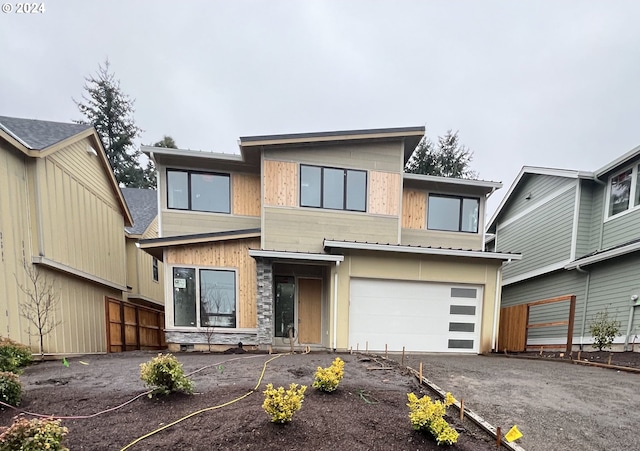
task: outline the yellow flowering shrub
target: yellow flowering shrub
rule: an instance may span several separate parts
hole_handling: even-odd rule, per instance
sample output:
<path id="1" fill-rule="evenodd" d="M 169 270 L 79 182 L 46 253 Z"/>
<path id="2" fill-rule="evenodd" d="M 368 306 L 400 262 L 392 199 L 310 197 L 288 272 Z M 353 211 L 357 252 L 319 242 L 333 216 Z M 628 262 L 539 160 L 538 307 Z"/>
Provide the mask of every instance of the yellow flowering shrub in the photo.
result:
<path id="1" fill-rule="evenodd" d="M 325 392 L 332 392 L 336 390 L 344 374 L 344 361 L 338 357 L 336 357 L 331 366 L 326 368 L 318 367 L 314 378 L 313 387 Z"/>
<path id="2" fill-rule="evenodd" d="M 275 389 L 272 384 L 268 384 L 264 392 L 265 398 L 262 406 L 265 411 L 270 417 L 272 422 L 282 424 L 291 422 L 293 416 L 301 407 L 307 387 L 303 385 L 299 389 L 297 384 L 292 383 L 286 391 L 283 386 Z"/>
<path id="3" fill-rule="evenodd" d="M 68 448 L 61 443 L 68 432 L 67 428 L 60 425 L 60 420 L 44 419 L 32 419 L 30 421 L 23 417 L 15 417 L 12 425 L 7 428 L 0 428 L 0 451 L 40 451 L 44 450 L 59 451 L 68 451 Z"/>
<path id="4" fill-rule="evenodd" d="M 443 417 L 446 413 L 446 408 L 456 402 L 451 393 L 447 393 L 444 401 L 433 401 L 426 395 L 419 399 L 414 393 L 408 393 L 409 418 L 414 429 L 421 431 L 427 431 L 435 437 L 438 445 L 445 444 L 450 445 L 456 443 L 459 435 L 457 431 L 451 427 Z"/>

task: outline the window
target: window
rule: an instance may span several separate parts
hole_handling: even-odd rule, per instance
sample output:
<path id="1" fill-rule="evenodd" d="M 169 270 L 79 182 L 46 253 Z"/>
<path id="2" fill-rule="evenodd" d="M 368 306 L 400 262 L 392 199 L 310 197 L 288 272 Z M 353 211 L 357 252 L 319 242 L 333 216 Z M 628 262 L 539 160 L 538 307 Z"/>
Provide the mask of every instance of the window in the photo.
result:
<path id="1" fill-rule="evenodd" d="M 235 270 L 183 268 L 175 267 L 173 271 L 174 311 L 174 326 L 232 328 L 236 328 L 236 274 Z"/>
<path id="2" fill-rule="evenodd" d="M 366 171 L 301 165 L 300 176 L 300 205 L 306 207 L 312 207 L 341 210 L 358 211 L 366 212 L 366 197 L 367 175 Z"/>
<path id="3" fill-rule="evenodd" d="M 434 230 L 476 233 L 478 232 L 479 203 L 479 198 L 467 198 L 454 196 L 436 195 L 429 195 L 428 208 L 427 229 Z"/>
<path id="4" fill-rule="evenodd" d="M 157 282 L 159 281 L 158 262 L 158 259 L 154 257 L 153 256 L 152 263 L 152 276 L 154 281 Z"/>
<path id="5" fill-rule="evenodd" d="M 230 213 L 230 178 L 229 174 L 206 173 L 189 171 L 167 170 L 167 200 L 168 208 L 176 209 L 222 213 Z"/>
<path id="6" fill-rule="evenodd" d="M 610 217 L 639 206 L 640 204 L 640 164 L 616 174 L 610 178 L 608 196 L 608 217 Z"/>

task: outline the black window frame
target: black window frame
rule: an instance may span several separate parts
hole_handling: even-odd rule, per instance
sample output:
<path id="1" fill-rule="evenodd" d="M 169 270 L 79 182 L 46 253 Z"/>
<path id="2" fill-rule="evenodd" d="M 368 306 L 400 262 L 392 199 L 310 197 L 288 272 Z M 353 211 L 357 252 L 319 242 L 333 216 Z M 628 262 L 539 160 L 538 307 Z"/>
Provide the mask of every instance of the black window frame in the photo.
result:
<path id="1" fill-rule="evenodd" d="M 434 193 L 428 193 L 428 202 L 430 203 L 431 197 L 447 198 L 459 200 L 458 221 L 458 230 L 441 229 L 429 227 L 429 205 L 427 205 L 427 211 L 426 226 L 427 230 L 440 231 L 456 233 L 461 233 L 478 234 L 480 229 L 480 211 L 481 201 L 479 197 L 455 195 Z M 478 210 L 476 224 L 476 232 L 462 230 L 463 216 L 463 207 L 465 199 L 474 200 L 478 202 Z"/>
<path id="2" fill-rule="evenodd" d="M 182 211 L 195 211 L 208 213 L 231 214 L 232 206 L 231 177 L 230 173 L 203 171 L 167 168 L 165 176 L 166 184 L 166 204 L 168 209 Z M 191 177 L 193 174 L 212 175 L 226 177 L 228 181 L 229 192 L 228 207 L 229 205 L 228 211 L 213 211 L 196 209 L 192 208 L 192 184 Z M 169 172 L 186 173 L 187 175 L 187 194 L 188 208 L 169 207 Z"/>
<path id="3" fill-rule="evenodd" d="M 152 257 L 152 278 L 154 282 L 159 282 L 159 267 L 158 260 L 156 257 Z"/>
<path id="4" fill-rule="evenodd" d="M 299 203 L 299 207 L 325 209 L 334 211 L 367 212 L 368 190 L 368 171 L 366 170 L 314 165 L 300 164 L 299 177 L 299 186 L 300 190 Z M 344 180 L 342 196 L 342 208 L 333 208 L 324 206 L 324 191 L 325 169 L 343 171 L 343 176 Z M 302 196 L 302 167 L 319 168 L 320 170 L 320 205 L 303 205 Z M 354 172 L 362 173 L 365 175 L 364 186 L 364 209 L 351 209 L 347 208 L 348 179 L 347 175 L 349 171 Z"/>

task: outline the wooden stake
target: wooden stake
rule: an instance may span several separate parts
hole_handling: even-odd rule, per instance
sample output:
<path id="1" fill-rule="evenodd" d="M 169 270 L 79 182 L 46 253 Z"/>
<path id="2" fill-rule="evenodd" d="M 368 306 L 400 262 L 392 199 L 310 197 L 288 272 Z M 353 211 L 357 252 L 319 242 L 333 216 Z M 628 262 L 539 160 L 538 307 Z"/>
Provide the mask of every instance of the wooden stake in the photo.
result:
<path id="1" fill-rule="evenodd" d="M 462 397 L 460 400 L 460 420 L 462 421 L 464 418 L 464 400 Z"/>
<path id="2" fill-rule="evenodd" d="M 359 351 L 359 343 L 357 343 L 356 350 L 358 353 Z"/>
<path id="3" fill-rule="evenodd" d="M 385 342 L 385 359 L 389 358 L 388 357 L 388 346 Z"/>
<path id="4" fill-rule="evenodd" d="M 540 355 L 544 354 L 543 353 L 543 346 L 541 346 L 540 349 Z"/>
<path id="5" fill-rule="evenodd" d="M 496 447 L 499 448 L 500 448 L 501 444 L 501 428 L 499 427 L 497 427 L 496 432 Z"/>
<path id="6" fill-rule="evenodd" d="M 581 353 L 582 351 L 580 350 L 578 351 L 577 360 L 581 360 Z"/>
<path id="7" fill-rule="evenodd" d="M 419 369 L 419 377 L 420 385 L 422 385 L 423 379 L 423 364 L 424 363 L 420 362 Z"/>
<path id="8" fill-rule="evenodd" d="M 608 360 L 608 365 L 611 365 L 612 355 L 613 354 L 610 354 Z"/>
<path id="9" fill-rule="evenodd" d="M 401 362 L 402 366 L 404 366 L 405 356 L 405 348 L 403 345 L 402 352 L 402 358 Z"/>
<path id="10" fill-rule="evenodd" d="M 368 353 L 368 341 L 366 341 L 366 344 L 365 353 Z"/>
<path id="11" fill-rule="evenodd" d="M 353 350 L 351 346 L 349 350 L 350 354 L 353 354 Z"/>
<path id="12" fill-rule="evenodd" d="M 271 356 L 272 352 L 272 345 L 269 345 L 269 353 Z"/>

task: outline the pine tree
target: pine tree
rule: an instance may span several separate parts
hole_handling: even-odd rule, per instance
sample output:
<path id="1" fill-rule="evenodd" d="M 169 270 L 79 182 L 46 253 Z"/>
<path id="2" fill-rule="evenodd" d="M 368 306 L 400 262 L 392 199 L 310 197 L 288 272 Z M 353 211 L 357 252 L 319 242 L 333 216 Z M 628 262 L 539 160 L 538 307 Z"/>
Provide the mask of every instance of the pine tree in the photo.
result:
<path id="1" fill-rule="evenodd" d="M 89 123 L 94 126 L 104 145 L 111 166 L 117 181 L 121 186 L 140 188 L 155 188 L 155 170 L 152 163 L 148 162 L 146 167 L 142 167 L 139 160 L 142 154 L 134 146 L 134 140 L 140 136 L 142 131 L 135 123 L 133 118 L 134 108 L 134 100 L 122 92 L 119 81 L 115 77 L 114 73 L 109 71 L 110 63 L 106 60 L 104 65 L 100 65 L 96 76 L 87 77 L 81 102 L 74 100 L 80 112 L 85 116 L 86 120 L 78 123 Z"/>
<path id="2" fill-rule="evenodd" d="M 418 145 L 405 167 L 405 172 L 419 174 L 458 178 L 466 178 L 473 179 L 477 178 L 477 173 L 469 168 L 473 153 L 470 149 L 459 143 L 458 131 L 454 132 L 448 130 L 446 134 L 438 137 L 438 144 L 437 149 L 431 140 L 425 136 Z"/>
<path id="3" fill-rule="evenodd" d="M 153 144 L 153 147 L 169 148 L 176 149 L 178 148 L 176 144 L 174 139 L 171 136 L 165 135 L 162 140 L 159 141 Z"/>

